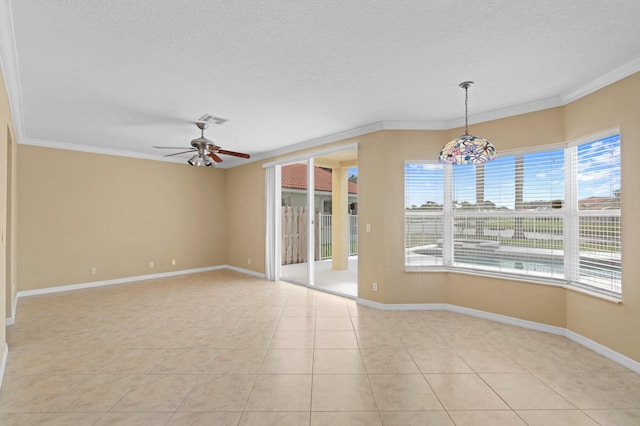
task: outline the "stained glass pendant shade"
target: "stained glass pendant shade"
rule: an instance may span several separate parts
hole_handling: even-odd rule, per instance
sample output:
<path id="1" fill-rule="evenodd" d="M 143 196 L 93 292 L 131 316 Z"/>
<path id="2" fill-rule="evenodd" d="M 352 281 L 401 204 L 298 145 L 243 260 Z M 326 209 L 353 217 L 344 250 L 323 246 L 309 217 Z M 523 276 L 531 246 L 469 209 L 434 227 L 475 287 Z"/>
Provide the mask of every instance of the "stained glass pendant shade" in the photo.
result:
<path id="1" fill-rule="evenodd" d="M 459 87 L 465 89 L 465 134 L 456 138 L 445 145 L 439 154 L 439 162 L 445 164 L 478 164 L 487 162 L 495 158 L 496 149 L 491 142 L 481 137 L 468 134 L 468 88 L 474 83 L 470 81 L 460 83 Z"/>

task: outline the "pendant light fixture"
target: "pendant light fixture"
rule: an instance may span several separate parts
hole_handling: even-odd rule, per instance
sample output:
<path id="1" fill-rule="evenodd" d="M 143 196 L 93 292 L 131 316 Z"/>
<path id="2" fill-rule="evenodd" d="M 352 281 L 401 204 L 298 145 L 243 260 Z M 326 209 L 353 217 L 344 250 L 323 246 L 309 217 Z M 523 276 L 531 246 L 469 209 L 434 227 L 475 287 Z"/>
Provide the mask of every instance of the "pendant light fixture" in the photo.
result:
<path id="1" fill-rule="evenodd" d="M 468 130 L 468 88 L 474 83 L 471 81 L 459 83 L 459 87 L 465 90 L 465 134 L 447 143 L 439 153 L 439 162 L 445 164 L 477 164 L 484 163 L 495 158 L 495 148 L 491 142 L 479 136 L 469 135 Z"/>

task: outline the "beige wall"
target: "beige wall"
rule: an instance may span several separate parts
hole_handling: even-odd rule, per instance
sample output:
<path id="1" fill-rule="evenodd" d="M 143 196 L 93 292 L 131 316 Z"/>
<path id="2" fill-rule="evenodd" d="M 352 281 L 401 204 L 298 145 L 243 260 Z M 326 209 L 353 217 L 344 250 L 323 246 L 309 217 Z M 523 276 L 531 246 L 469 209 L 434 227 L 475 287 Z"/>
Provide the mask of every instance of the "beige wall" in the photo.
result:
<path id="1" fill-rule="evenodd" d="M 0 73 L 0 229 L 2 233 L 0 244 L 0 321 L 12 316 L 12 302 L 15 298 L 17 277 L 17 226 L 16 222 L 17 214 L 16 190 L 17 156 L 15 146 L 15 134 L 5 83 L 2 73 Z M 4 350 L 6 339 L 6 331 L 4 325 L 0 329 L 0 354 Z"/>
<path id="2" fill-rule="evenodd" d="M 487 278 L 458 273 L 449 273 L 446 280 L 447 292 L 447 303 L 561 327 L 566 327 L 565 290 L 559 287 L 528 283 L 520 281 Z M 499 151 L 505 151 L 536 146 L 560 143 L 565 141 L 563 108 L 554 108 L 478 124 L 470 126 L 471 133 L 481 135 L 491 141 Z M 447 141 L 463 133 L 463 129 L 447 130 Z"/>
<path id="3" fill-rule="evenodd" d="M 445 273 L 424 274 L 404 272 L 404 162 L 409 159 L 428 160 L 441 148 L 443 132 L 435 131 L 384 131 L 360 138 L 358 155 L 359 209 L 359 283 L 358 287 L 359 297 L 382 303 L 443 303 L 445 299 Z M 378 282 L 378 292 L 372 292 L 372 282 Z M 371 232 L 365 232 L 362 225 L 371 224 Z"/>
<path id="4" fill-rule="evenodd" d="M 459 273 L 449 273 L 446 282 L 447 293 L 446 302 L 451 304 L 526 320 L 559 327 L 566 327 L 566 320 L 565 289 L 556 286 L 528 283 L 527 282 L 468 275 Z"/>
<path id="5" fill-rule="evenodd" d="M 622 216 L 623 274 L 622 278 L 623 292 L 623 303 L 618 305 L 571 292 L 567 292 L 567 328 L 598 342 L 640 362 L 640 261 L 640 227 L 637 218 L 640 208 L 640 197 L 637 190 L 640 179 L 640 168 L 637 164 L 640 160 L 640 72 L 631 76 L 570 104 L 565 107 L 565 116 L 566 138 L 570 140 L 613 127 L 619 127 L 621 136 L 622 180 Z"/>
<path id="6" fill-rule="evenodd" d="M 259 162 L 256 162 L 227 170 L 228 193 L 227 204 L 227 214 L 229 219 L 227 225 L 229 235 L 228 242 L 227 264 L 261 273 L 265 271 L 265 187 L 264 170 Z M 247 262 L 251 258 L 251 265 Z"/>
<path id="7" fill-rule="evenodd" d="M 186 165 L 38 147 L 19 144 L 18 209 L 20 235 L 18 246 L 19 291 L 218 265 L 226 264 L 227 229 L 226 174 L 224 170 L 191 167 Z M 89 275 L 92 267 L 97 268 L 97 275 Z M 149 261 L 155 262 L 155 268 L 149 268 Z M 177 265 L 171 266 L 171 259 L 176 259 Z"/>

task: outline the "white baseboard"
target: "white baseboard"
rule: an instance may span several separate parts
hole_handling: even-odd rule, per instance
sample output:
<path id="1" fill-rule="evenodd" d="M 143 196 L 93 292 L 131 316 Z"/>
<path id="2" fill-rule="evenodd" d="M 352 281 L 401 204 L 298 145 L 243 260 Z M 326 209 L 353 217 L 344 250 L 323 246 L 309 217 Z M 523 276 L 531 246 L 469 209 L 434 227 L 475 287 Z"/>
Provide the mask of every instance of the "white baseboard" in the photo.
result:
<path id="1" fill-rule="evenodd" d="M 176 271 L 115 279 L 69 285 L 50 287 L 39 289 L 21 291 L 17 292 L 16 297 L 13 303 L 13 312 L 11 317 L 6 318 L 5 324 L 8 326 L 15 324 L 15 315 L 19 298 L 24 297 L 76 290 L 97 287 L 127 283 L 146 280 L 198 273 L 223 269 L 227 269 L 260 278 L 265 278 L 265 274 L 250 270 L 230 265 L 218 265 L 214 266 Z"/>
<path id="2" fill-rule="evenodd" d="M 358 304 L 382 310 L 390 311 L 411 310 L 447 310 L 446 308 L 447 304 L 440 303 L 430 304 L 384 304 L 366 299 L 358 298 L 356 300 Z"/>
<path id="3" fill-rule="evenodd" d="M 261 273 L 251 270 L 242 268 L 230 265 L 224 265 L 223 267 L 230 270 L 253 276 L 264 279 L 267 276 L 263 273 Z"/>
<path id="4" fill-rule="evenodd" d="M 570 330 L 565 330 L 565 336 L 570 339 L 617 363 L 638 373 L 640 373 L 640 363 L 603 345 Z"/>
<path id="5" fill-rule="evenodd" d="M 455 305 L 447 304 L 445 309 L 448 311 L 459 313 L 480 318 L 511 325 L 543 332 L 553 334 L 564 336 L 567 329 L 564 328 L 545 324 L 508 316 Z"/>
<path id="6" fill-rule="evenodd" d="M 91 282 L 69 285 L 50 287 L 32 290 L 18 291 L 16 296 L 18 299 L 22 297 L 68 291 L 126 283 L 145 280 L 162 278 L 188 274 L 198 273 L 227 268 L 227 265 L 214 266 L 184 270 L 145 275 L 129 277 L 101 281 Z"/>
<path id="7" fill-rule="evenodd" d="M 516 326 L 557 335 L 564 336 L 601 355 L 637 373 L 640 373 L 640 363 L 603 345 L 565 328 L 544 324 L 503 315 L 450 304 L 385 304 L 365 299 L 358 298 L 356 303 L 366 306 L 382 310 L 445 310 Z"/>
<path id="8" fill-rule="evenodd" d="M 20 291 L 17 292 L 14 308 L 14 315 L 17 308 L 17 300 L 22 297 L 83 289 L 97 287 L 161 278 L 212 271 L 214 270 L 227 269 L 253 276 L 261 278 L 265 278 L 265 274 L 250 270 L 229 265 L 219 265 L 215 266 L 167 272 L 107 280 L 51 287 L 39 289 Z M 14 324 L 15 315 L 6 319 L 7 325 Z"/>
<path id="9" fill-rule="evenodd" d="M 14 322 L 15 322 L 16 318 L 16 314 L 18 313 L 18 295 L 16 294 L 13 298 L 13 302 L 11 310 L 11 321 Z"/>
<path id="10" fill-rule="evenodd" d="M 2 358 L 0 362 L 0 390 L 2 387 L 4 377 L 5 369 L 9 351 L 8 350 L 8 346 L 5 342 Z"/>
<path id="11" fill-rule="evenodd" d="M 15 319 L 17 307 L 17 295 L 15 296 L 12 302 L 12 307 L 11 316 L 6 318 L 6 323 L 5 321 L 6 326 L 12 325 L 15 323 Z"/>

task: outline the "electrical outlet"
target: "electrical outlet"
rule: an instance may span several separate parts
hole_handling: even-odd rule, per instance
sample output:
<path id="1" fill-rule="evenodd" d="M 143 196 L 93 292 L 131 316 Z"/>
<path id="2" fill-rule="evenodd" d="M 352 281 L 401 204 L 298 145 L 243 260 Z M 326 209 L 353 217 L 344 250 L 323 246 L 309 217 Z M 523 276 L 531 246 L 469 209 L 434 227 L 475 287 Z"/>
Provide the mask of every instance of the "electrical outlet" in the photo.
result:
<path id="1" fill-rule="evenodd" d="M 92 275 L 96 275 L 97 273 L 97 268 L 95 267 L 91 267 L 90 270 L 90 274 Z"/>
<path id="2" fill-rule="evenodd" d="M 149 264 L 149 268 L 154 268 L 155 264 L 154 261 L 150 261 Z"/>
<path id="3" fill-rule="evenodd" d="M 251 258 L 248 258 L 247 264 L 250 265 L 251 265 Z"/>
<path id="4" fill-rule="evenodd" d="M 371 232 L 371 224 L 366 224 L 366 232 Z"/>
<path id="5" fill-rule="evenodd" d="M 379 291 L 378 290 L 378 284 L 377 282 L 373 282 L 372 285 L 372 290 L 375 292 Z"/>
<path id="6" fill-rule="evenodd" d="M 176 259 L 172 259 L 171 262 L 171 264 L 175 266 L 176 264 Z"/>

